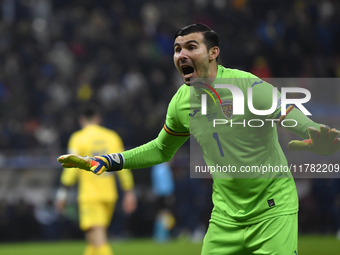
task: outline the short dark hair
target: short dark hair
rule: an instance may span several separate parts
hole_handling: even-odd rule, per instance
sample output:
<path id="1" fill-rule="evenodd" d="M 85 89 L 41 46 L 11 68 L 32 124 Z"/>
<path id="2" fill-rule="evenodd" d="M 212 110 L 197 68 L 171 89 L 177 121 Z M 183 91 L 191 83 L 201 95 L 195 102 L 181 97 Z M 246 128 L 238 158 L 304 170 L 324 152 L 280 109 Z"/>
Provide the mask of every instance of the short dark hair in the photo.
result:
<path id="1" fill-rule="evenodd" d="M 80 116 L 81 116 L 89 120 L 93 118 L 95 115 L 99 115 L 100 113 L 100 109 L 98 105 L 94 103 L 88 103 L 83 105 L 82 105 L 80 109 Z"/>
<path id="2" fill-rule="evenodd" d="M 189 34 L 198 32 L 203 33 L 204 38 L 204 42 L 208 50 L 215 46 L 219 47 L 219 38 L 215 31 L 213 30 L 209 27 L 203 24 L 199 23 L 195 24 L 192 24 L 184 27 L 180 29 L 175 33 L 174 40 L 179 36 L 184 36 Z"/>

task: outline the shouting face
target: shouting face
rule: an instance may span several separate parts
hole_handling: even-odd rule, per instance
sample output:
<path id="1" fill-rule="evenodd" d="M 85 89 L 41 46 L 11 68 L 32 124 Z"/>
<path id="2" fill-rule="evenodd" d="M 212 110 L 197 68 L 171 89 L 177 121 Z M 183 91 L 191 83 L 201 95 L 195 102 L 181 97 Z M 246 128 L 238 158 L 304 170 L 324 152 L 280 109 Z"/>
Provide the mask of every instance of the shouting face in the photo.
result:
<path id="1" fill-rule="evenodd" d="M 204 42 L 204 38 L 203 34 L 198 32 L 199 33 L 193 33 L 183 36 L 179 36 L 175 39 L 174 48 L 174 64 L 184 80 L 185 84 L 189 85 L 196 78 L 215 78 L 216 74 L 216 70 L 217 64 L 215 60 L 219 53 L 218 47 L 213 47 L 208 50 Z M 212 65 L 212 60 L 214 62 Z"/>

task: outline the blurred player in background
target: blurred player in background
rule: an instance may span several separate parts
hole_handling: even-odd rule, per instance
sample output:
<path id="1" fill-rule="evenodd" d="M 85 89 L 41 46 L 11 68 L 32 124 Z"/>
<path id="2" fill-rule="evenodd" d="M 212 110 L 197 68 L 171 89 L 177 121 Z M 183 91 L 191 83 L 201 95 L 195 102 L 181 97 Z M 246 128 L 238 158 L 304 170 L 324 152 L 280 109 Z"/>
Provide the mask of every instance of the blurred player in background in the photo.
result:
<path id="1" fill-rule="evenodd" d="M 68 187 L 72 186 L 78 181 L 79 188 L 78 193 L 79 217 L 80 229 L 85 232 L 86 239 L 88 243 L 83 255 L 112 255 L 113 253 L 107 239 L 107 229 L 111 221 L 118 196 L 114 173 L 106 173 L 100 176 L 96 176 L 91 172 L 86 172 L 76 168 L 63 170 L 61 177 L 61 186 L 57 192 L 56 201 L 57 211 L 62 212 L 65 204 Z M 82 129 L 72 134 L 69 141 L 68 149 L 70 153 L 75 153 L 84 156 L 88 155 L 91 156 L 114 151 L 118 151 L 122 152 L 124 149 L 122 141 L 117 133 L 99 125 L 101 120 L 98 109 L 96 105 L 87 105 L 82 110 L 79 121 Z M 124 195 L 122 203 L 123 209 L 127 214 L 131 213 L 135 210 L 137 202 L 133 189 L 134 185 L 133 176 L 130 169 L 125 169 L 117 173 L 121 186 L 124 191 Z"/>
<path id="2" fill-rule="evenodd" d="M 167 161 L 163 163 L 159 164 L 151 167 L 151 177 L 152 189 L 154 194 L 157 198 L 156 204 L 157 210 L 156 220 L 154 224 L 153 237 L 155 241 L 163 242 L 169 240 L 171 236 L 170 230 L 172 230 L 175 224 L 175 220 L 173 212 L 173 207 L 175 203 L 175 194 L 174 196 L 175 187 L 172 170 L 170 165 Z"/>
<path id="3" fill-rule="evenodd" d="M 177 151 L 191 135 L 196 139 L 200 146 L 207 166 L 233 166 L 239 171 L 243 165 L 250 167 L 263 165 L 276 167 L 283 166 L 288 167 L 288 163 L 279 143 L 276 125 L 267 124 L 256 128 L 240 125 L 246 119 L 279 119 L 279 126 L 285 118 L 295 120 L 298 125 L 285 128 L 301 137 L 305 141 L 291 141 L 288 148 L 294 151 L 304 150 L 323 155 L 333 155 L 340 147 L 338 138 L 339 131 L 314 122 L 290 104 L 285 115 L 281 115 L 281 106 L 280 102 L 273 112 L 265 116 L 256 115 L 245 109 L 244 115 L 234 115 L 230 102 L 234 99 L 231 91 L 215 87 L 222 79 L 233 79 L 232 84 L 242 91 L 243 95 L 247 95 L 248 88 L 252 88 L 253 105 L 256 110 L 269 110 L 272 106 L 273 86 L 249 73 L 235 69 L 226 68 L 218 64 L 219 49 L 219 38 L 215 32 L 203 24 L 192 24 L 176 31 L 174 42 L 174 63 L 184 82 L 172 99 L 169 105 L 164 126 L 157 138 L 148 143 L 127 151 L 88 158 L 84 158 L 76 155 L 62 155 L 58 159 L 64 167 L 71 167 L 75 165 L 86 170 L 90 170 L 97 174 L 107 171 L 118 171 L 123 168 L 142 168 L 169 161 Z M 214 180 L 212 197 L 214 206 L 202 249 L 202 255 L 248 255 L 252 254 L 265 255 L 296 255 L 298 242 L 298 198 L 295 183 L 290 171 L 264 176 L 259 174 L 241 175 L 230 173 L 217 173 L 212 175 Z M 213 126 L 212 119 L 201 112 L 201 96 L 206 91 L 213 95 L 213 99 L 221 104 L 207 109 L 208 114 L 218 119 L 230 119 L 239 125 L 221 125 Z M 205 87 L 195 87 L 201 78 L 207 79 Z M 281 96 L 278 92 L 278 102 Z"/>

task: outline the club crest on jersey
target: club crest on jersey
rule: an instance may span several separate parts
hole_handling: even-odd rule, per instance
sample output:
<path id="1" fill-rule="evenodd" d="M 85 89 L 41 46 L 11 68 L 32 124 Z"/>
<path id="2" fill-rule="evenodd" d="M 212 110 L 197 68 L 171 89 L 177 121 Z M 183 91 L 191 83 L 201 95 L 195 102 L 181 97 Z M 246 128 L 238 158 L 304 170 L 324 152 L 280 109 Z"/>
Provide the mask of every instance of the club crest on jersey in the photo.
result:
<path id="1" fill-rule="evenodd" d="M 227 119 L 231 119 L 233 116 L 233 100 L 229 99 L 225 99 L 227 100 L 221 100 L 222 104 L 221 106 L 221 110 L 223 114 Z"/>

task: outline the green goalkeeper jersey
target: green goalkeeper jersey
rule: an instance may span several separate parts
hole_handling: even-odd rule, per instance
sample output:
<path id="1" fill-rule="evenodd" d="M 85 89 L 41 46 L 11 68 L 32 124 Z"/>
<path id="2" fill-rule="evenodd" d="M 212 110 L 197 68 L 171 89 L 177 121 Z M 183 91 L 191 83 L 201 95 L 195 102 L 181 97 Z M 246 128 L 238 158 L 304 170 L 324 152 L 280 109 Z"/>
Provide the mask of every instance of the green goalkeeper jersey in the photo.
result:
<path id="1" fill-rule="evenodd" d="M 257 116 L 250 112 L 247 106 L 247 91 L 249 87 L 253 87 L 253 105 L 256 110 L 266 110 L 271 108 L 273 86 L 263 81 L 249 73 L 233 69 L 229 69 L 219 66 L 217 76 L 213 83 L 207 86 L 202 83 L 201 87 L 182 85 L 172 99 L 168 108 L 164 129 L 156 140 L 124 153 L 125 161 L 125 168 L 144 167 L 169 160 L 175 152 L 184 142 L 190 134 L 195 138 L 200 146 L 207 166 L 232 166 L 238 171 L 233 173 L 213 173 L 213 201 L 214 207 L 211 218 L 212 221 L 222 221 L 233 224 L 252 224 L 273 216 L 295 213 L 298 209 L 298 199 L 294 180 L 289 172 L 276 172 L 271 175 L 263 175 L 259 172 L 249 174 L 238 172 L 246 167 L 277 166 L 281 167 L 288 166 L 287 162 L 278 140 L 275 119 L 282 120 L 280 98 L 278 93 L 278 104 L 273 113 L 265 116 Z M 289 129 L 303 138 L 308 138 L 307 127 L 312 126 L 319 127 L 319 124 L 313 122 L 298 110 L 289 105 L 287 109 L 287 118 L 296 120 L 297 125 Z M 240 89 L 244 93 L 244 115 L 233 115 L 233 96 L 230 90 L 222 88 L 218 89 L 214 88 L 216 84 L 232 84 Z M 207 94 L 207 107 L 206 114 L 201 113 L 201 94 Z M 213 126 L 216 118 L 228 123 Z"/>

